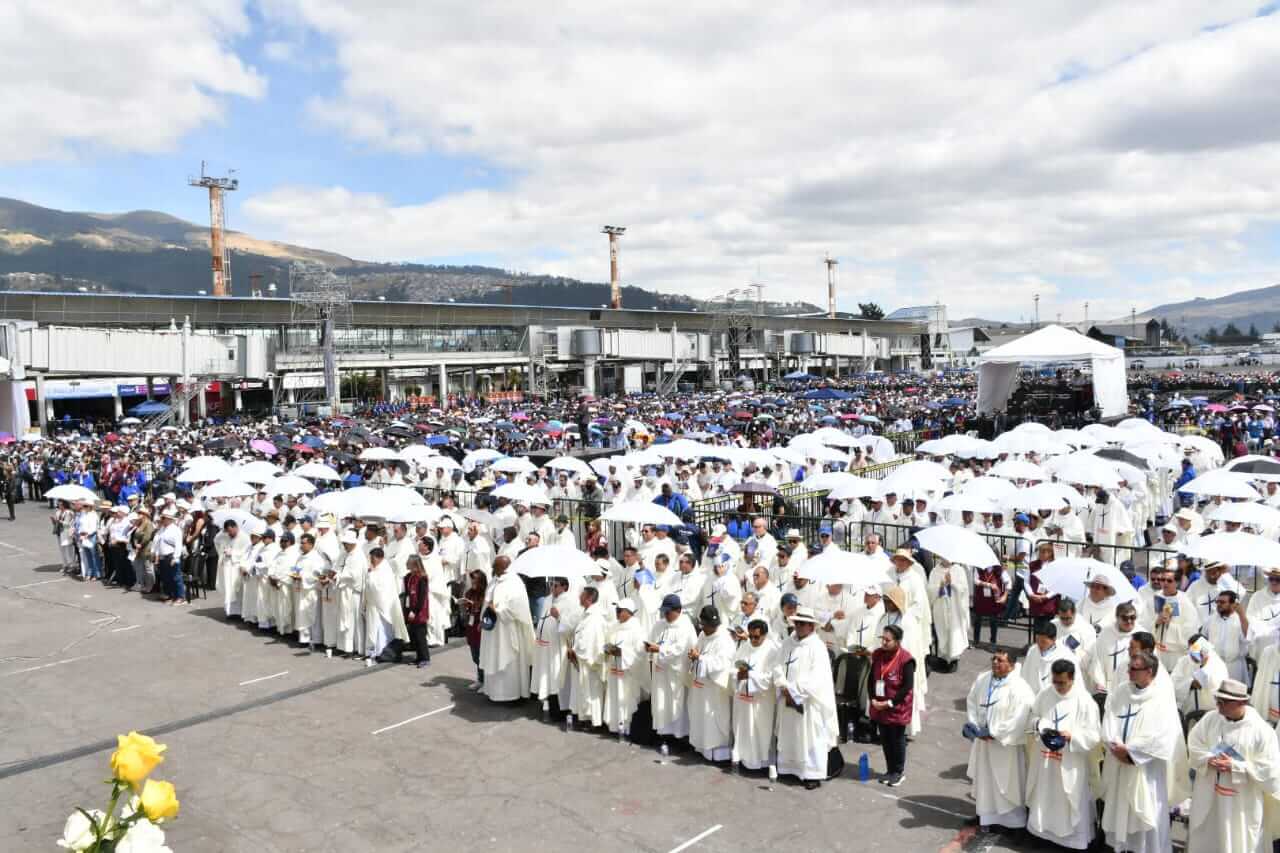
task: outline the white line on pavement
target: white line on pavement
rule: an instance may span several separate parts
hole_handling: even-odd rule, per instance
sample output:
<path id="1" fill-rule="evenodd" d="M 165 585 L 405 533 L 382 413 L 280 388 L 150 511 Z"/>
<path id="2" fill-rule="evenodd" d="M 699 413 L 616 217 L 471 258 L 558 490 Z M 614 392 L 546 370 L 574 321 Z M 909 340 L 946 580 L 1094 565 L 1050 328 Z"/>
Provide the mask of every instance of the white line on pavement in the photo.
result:
<path id="1" fill-rule="evenodd" d="M 101 624 L 106 622 L 113 621 L 120 618 L 117 616 L 107 616 L 97 619 L 91 620 L 90 624 Z"/>
<path id="2" fill-rule="evenodd" d="M 723 825 L 715 825 L 687 841 L 672 849 L 669 853 L 679 853 L 687 849 L 707 837 L 722 829 Z"/>
<path id="3" fill-rule="evenodd" d="M 958 818 L 968 820 L 972 815 L 960 813 L 926 803 L 920 802 L 907 797 L 901 797 L 884 793 L 879 794 L 883 798 L 901 802 L 908 805 L 932 810 Z"/>
<path id="4" fill-rule="evenodd" d="M 112 629 L 111 632 L 114 633 L 129 631 L 143 627 L 139 624 Z"/>
<path id="5" fill-rule="evenodd" d="M 59 582 L 66 581 L 67 577 L 62 577 L 53 579 L 33 582 L 8 587 L 11 589 L 22 589 Z"/>
<path id="6" fill-rule="evenodd" d="M 403 721 L 393 724 L 371 732 L 372 735 L 376 735 L 436 714 L 451 710 L 455 707 L 454 703 L 450 705 L 412 717 Z"/>
<path id="7" fill-rule="evenodd" d="M 29 554 L 34 553 L 26 549 L 6 542 L 0 541 L 0 546 L 5 547 L 24 554 Z"/>
<path id="8" fill-rule="evenodd" d="M 246 681 L 240 682 L 239 686 L 245 686 L 268 680 L 273 679 L 287 675 L 289 671 L 283 671 L 275 674 L 252 679 Z"/>
<path id="9" fill-rule="evenodd" d="M 86 655 L 84 656 L 74 657 L 51 663 L 40 665 L 5 673 L 3 677 L 26 673 L 58 666 L 69 663 L 94 657 L 96 655 Z"/>

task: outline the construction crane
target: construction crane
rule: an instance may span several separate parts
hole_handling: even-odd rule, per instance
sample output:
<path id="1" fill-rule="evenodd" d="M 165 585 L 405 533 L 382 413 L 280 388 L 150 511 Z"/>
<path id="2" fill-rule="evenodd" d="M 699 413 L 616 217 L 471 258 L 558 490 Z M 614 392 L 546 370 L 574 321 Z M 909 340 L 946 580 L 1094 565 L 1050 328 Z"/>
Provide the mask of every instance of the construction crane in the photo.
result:
<path id="1" fill-rule="evenodd" d="M 233 177 L 234 171 L 230 169 L 227 177 L 214 177 L 206 174 L 206 163 L 202 160 L 200 177 L 189 177 L 188 185 L 207 189 L 209 195 L 210 213 L 210 242 L 212 262 L 212 293 L 215 297 L 231 295 L 230 252 L 225 240 L 225 216 L 224 193 L 238 189 L 238 179 Z"/>
<path id="2" fill-rule="evenodd" d="M 611 297 L 611 309 L 622 309 L 622 301 L 618 271 L 618 238 L 626 233 L 626 226 L 613 226 L 607 225 L 602 228 L 602 233 L 608 235 L 609 242 Z"/>
<path id="3" fill-rule="evenodd" d="M 838 259 L 832 258 L 828 252 L 824 260 L 827 269 L 828 285 L 828 317 L 832 319 L 836 319 L 836 289 L 835 268 L 838 264 Z"/>

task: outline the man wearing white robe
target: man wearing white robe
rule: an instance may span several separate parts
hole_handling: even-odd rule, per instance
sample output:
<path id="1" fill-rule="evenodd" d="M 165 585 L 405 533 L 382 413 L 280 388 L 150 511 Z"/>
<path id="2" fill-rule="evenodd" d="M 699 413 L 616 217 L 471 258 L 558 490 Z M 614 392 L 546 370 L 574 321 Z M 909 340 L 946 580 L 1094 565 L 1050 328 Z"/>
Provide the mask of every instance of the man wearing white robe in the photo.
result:
<path id="1" fill-rule="evenodd" d="M 730 760 L 733 736 L 732 715 L 736 648 L 733 637 L 722 627 L 719 612 L 709 605 L 702 609 L 699 618 L 702 632 L 694 648 L 690 650 L 690 687 L 687 698 L 690 745 L 710 761 L 720 762 Z"/>
<path id="2" fill-rule="evenodd" d="M 1077 608 L 1078 617 L 1093 627 L 1096 633 L 1100 633 L 1105 628 L 1115 622 L 1115 606 L 1119 603 L 1116 597 L 1116 592 L 1104 578 L 1099 577 L 1092 580 L 1088 588 L 1088 594 L 1083 601 L 1079 602 Z"/>
<path id="3" fill-rule="evenodd" d="M 1272 644 L 1273 635 L 1280 632 L 1280 568 L 1272 568 L 1265 570 L 1266 585 L 1250 595 L 1246 615 L 1250 628 L 1249 633 L 1249 654 L 1256 662 L 1261 660 L 1266 648 Z"/>
<path id="4" fill-rule="evenodd" d="M 1101 824 L 1107 843 L 1117 850 L 1138 853 L 1166 853 L 1171 850 L 1169 812 L 1170 798 L 1168 766 L 1186 749 L 1178 713 L 1172 694 L 1153 682 L 1162 668 L 1154 655 L 1144 651 L 1132 656 L 1128 669 L 1129 680 L 1120 684 L 1108 697 L 1102 720 L 1102 742 L 1105 752 L 1102 775 L 1104 810 Z"/>
<path id="5" fill-rule="evenodd" d="M 845 585 L 833 584 L 831 585 L 819 585 L 819 592 L 815 597 L 812 605 L 819 622 L 818 635 L 832 656 L 838 656 L 846 650 L 845 642 L 847 637 L 849 620 L 862 608 L 862 603 L 852 590 Z"/>
<path id="6" fill-rule="evenodd" d="M 992 654 L 990 670 L 979 675 L 968 693 L 966 703 L 967 722 L 966 729 L 973 736 L 966 773 L 974 785 L 974 796 L 979 824 L 984 827 L 994 825 L 1012 828 L 1024 828 L 1027 818 L 1025 793 L 1027 773 L 1026 735 L 1028 718 L 1036 697 L 1025 681 L 1015 673 L 1011 654 L 1000 649 Z"/>
<path id="7" fill-rule="evenodd" d="M 269 571 L 268 581 L 273 591 L 274 601 L 274 622 L 277 633 L 284 637 L 296 630 L 295 621 L 297 591 L 294 572 L 300 553 L 299 547 L 294 540 L 293 534 L 286 532 L 281 535 L 281 549 Z"/>
<path id="8" fill-rule="evenodd" d="M 599 590 L 587 585 L 581 591 L 578 598 L 583 612 L 574 629 L 571 645 L 567 653 L 568 673 L 573 680 L 572 702 L 569 711 L 590 726 L 598 726 L 604 724 L 604 698 L 607 674 L 605 649 L 608 624 L 599 604 Z M 489 675 L 486 670 L 486 689 Z"/>
<path id="9" fill-rule="evenodd" d="M 441 518 L 437 524 L 438 537 L 436 545 L 436 553 L 440 559 L 443 572 L 446 579 L 449 583 L 459 583 L 463 581 L 464 558 L 467 548 L 462 539 L 456 532 L 453 518 L 446 515 Z"/>
<path id="10" fill-rule="evenodd" d="M 679 738 L 687 737 L 689 732 L 687 701 L 688 652 L 697 644 L 696 631 L 691 621 L 684 616 L 679 596 L 669 594 L 662 599 L 659 620 L 654 624 L 645 648 L 652 657 L 652 674 L 651 705 L 654 730 L 658 735 Z"/>
<path id="11" fill-rule="evenodd" d="M 1242 586 L 1228 571 L 1226 565 L 1220 562 L 1209 562 L 1200 577 L 1187 588 L 1186 593 L 1196 608 L 1202 623 L 1212 617 L 1216 609 L 1217 600 L 1220 592 L 1227 590 L 1233 591 L 1238 598 L 1243 598 L 1244 591 Z"/>
<path id="12" fill-rule="evenodd" d="M 1280 794 L 1280 752 L 1275 731 L 1249 705 L 1249 696 L 1243 683 L 1230 678 L 1214 694 L 1217 708 L 1204 716 L 1190 731 L 1187 741 L 1190 763 L 1195 772 L 1187 851 L 1191 853 L 1265 853 L 1272 849 L 1270 835 L 1265 829 L 1264 805 L 1269 799 L 1272 807 L 1276 805 L 1274 798 Z"/>
<path id="13" fill-rule="evenodd" d="M 719 613 L 722 624 L 728 625 L 739 612 L 743 593 L 742 583 L 732 569 L 732 562 L 726 554 L 726 559 L 713 562 L 710 573 L 706 574 L 706 581 L 704 587 L 704 596 L 700 606 L 707 605 L 715 607 Z"/>
<path id="14" fill-rule="evenodd" d="M 796 776 L 802 780 L 806 789 L 814 789 L 827 777 L 830 750 L 838 744 L 839 727 L 830 659 L 825 646 L 816 634 L 817 618 L 811 608 L 797 607 L 791 620 L 795 631 L 782 643 L 773 677 L 777 693 L 776 719 L 777 739 L 777 766 L 779 774 Z"/>
<path id="15" fill-rule="evenodd" d="M 1033 835 L 1069 849 L 1086 850 L 1093 839 L 1095 816 L 1095 799 L 1090 786 L 1091 771 L 1096 767 L 1096 751 L 1101 735 L 1098 708 L 1076 677 L 1078 670 L 1068 657 L 1053 663 L 1050 685 L 1038 693 L 1029 716 L 1032 732 L 1026 791 L 1027 811 L 1027 830 Z M 1041 739 L 1041 732 L 1057 731 L 1067 742 L 1060 750 L 1050 750 Z"/>
<path id="16" fill-rule="evenodd" d="M 957 661 L 969 646 L 971 602 L 968 569 L 963 566 L 954 566 L 941 558 L 928 579 L 927 588 L 937 641 L 937 656 L 948 663 Z"/>
<path id="17" fill-rule="evenodd" d="M 1070 649 L 1058 642 L 1056 626 L 1050 621 L 1035 627 L 1033 644 L 1028 648 L 1019 672 L 1035 696 L 1052 684 L 1052 664 L 1059 660 L 1076 661 L 1075 656 Z"/>
<path id="18" fill-rule="evenodd" d="M 1188 651 L 1173 669 L 1171 676 L 1180 713 L 1185 717 L 1192 714 L 1199 715 L 1214 709 L 1215 703 L 1212 697 L 1219 687 L 1229 676 L 1227 668 L 1208 640 L 1197 634 L 1193 638 Z"/>
<path id="19" fill-rule="evenodd" d="M 510 569 L 510 559 L 500 556 L 495 561 L 493 568 L 494 579 L 486 591 L 485 609 L 493 618 L 493 629 L 481 630 L 480 667 L 484 674 L 483 692 L 492 701 L 512 701 L 530 696 L 530 676 L 534 646 L 531 614 L 525 584 Z"/>
<path id="20" fill-rule="evenodd" d="M 1251 701 L 1252 706 L 1264 720 L 1273 726 L 1280 722 L 1280 630 L 1267 634 L 1263 639 L 1265 644 L 1260 655 L 1257 659 Z"/>
<path id="21" fill-rule="evenodd" d="M 298 560 L 294 569 L 296 597 L 296 608 L 294 618 L 299 642 L 308 646 L 323 642 L 320 612 L 321 579 L 328 571 L 328 565 L 322 554 L 316 550 L 314 534 L 304 533 L 299 538 L 299 549 Z"/>
<path id="22" fill-rule="evenodd" d="M 473 571 L 479 571 L 489 580 L 494 553 L 493 547 L 487 536 L 482 532 L 479 524 L 473 521 L 468 524 L 464 558 L 465 574 L 468 578 Z"/>
<path id="23" fill-rule="evenodd" d="M 337 583 L 337 603 L 338 619 L 334 646 L 342 653 L 349 655 L 362 655 L 364 651 L 363 612 L 363 590 L 368 570 L 368 562 L 363 551 L 359 546 L 359 537 L 353 530 L 342 533 L 340 540 L 344 553 L 341 559 Z"/>
<path id="24" fill-rule="evenodd" d="M 639 704 L 648 694 L 650 675 L 647 655 L 644 648 L 646 635 L 640 622 L 635 618 L 636 602 L 630 598 L 623 598 L 616 603 L 616 619 L 607 632 L 605 651 L 607 668 L 603 715 L 604 725 L 611 731 L 618 732 L 624 737 L 629 736 L 631 720 Z"/>
<path id="25" fill-rule="evenodd" d="M 428 583 L 429 605 L 427 632 L 427 642 L 430 647 L 442 646 L 447 642 L 446 633 L 454 622 L 453 599 L 449 578 L 436 549 L 434 540 L 427 535 L 417 541 L 417 558 L 421 562 Z"/>
<path id="26" fill-rule="evenodd" d="M 926 587 L 926 576 L 921 565 L 913 559 L 909 551 L 901 549 L 896 551 L 891 559 L 895 581 L 902 589 L 906 597 L 906 610 L 911 613 L 919 627 L 921 637 L 920 648 L 914 648 L 910 642 L 906 642 L 909 651 L 915 656 L 918 650 L 922 655 L 916 659 L 922 662 L 931 644 L 933 618 L 929 596 Z M 918 666 L 917 670 L 923 674 L 924 666 Z M 919 702 L 922 697 L 918 692 L 915 700 Z"/>
<path id="27" fill-rule="evenodd" d="M 1239 603 L 1237 594 L 1231 590 L 1221 590 L 1217 595 L 1214 614 L 1204 620 L 1201 631 L 1212 644 L 1219 658 L 1225 663 L 1230 677 L 1247 684 L 1248 672 L 1246 656 L 1247 648 L 1248 622 L 1245 607 Z"/>
<path id="28" fill-rule="evenodd" d="M 1094 694 L 1111 692 L 1117 684 L 1127 682 L 1127 664 L 1129 657 L 1129 643 L 1135 631 L 1139 630 L 1137 623 L 1137 608 L 1133 603 L 1127 602 L 1116 606 L 1113 622 L 1101 631 L 1089 657 L 1083 664 L 1089 688 Z"/>
<path id="29" fill-rule="evenodd" d="M 368 567 L 363 588 L 366 666 L 371 666 L 395 642 L 408 642 L 408 633 L 399 596 L 401 586 L 390 563 L 386 560 L 382 547 L 375 547 L 368 552 Z"/>
<path id="30" fill-rule="evenodd" d="M 575 622 L 580 613 L 580 606 L 566 579 L 558 578 L 551 583 L 552 598 L 534 628 L 534 647 L 531 692 L 537 699 L 545 701 L 554 696 L 558 698 L 563 680 L 563 675 L 567 646 L 560 632 L 561 622 Z M 560 704 L 567 709 L 567 703 Z"/>
<path id="31" fill-rule="evenodd" d="M 250 536 L 239 528 L 239 524 L 233 519 L 229 519 L 224 524 L 223 531 L 215 536 L 214 548 L 218 556 L 218 584 L 224 596 L 224 612 L 227 617 L 240 616 L 244 588 L 242 570 L 247 568 L 247 557 L 252 544 Z"/>
<path id="32" fill-rule="evenodd" d="M 1201 618 L 1191 599 L 1186 593 L 1179 591 L 1176 570 L 1161 567 L 1151 573 L 1151 583 L 1138 591 L 1142 609 L 1142 621 L 1153 626 L 1157 655 L 1166 670 L 1171 671 L 1186 654 L 1189 638 L 1199 631 Z"/>
<path id="33" fill-rule="evenodd" d="M 772 761 L 774 725 L 776 707 L 773 677 L 778 664 L 779 646 L 770 634 L 767 622 L 762 619 L 752 619 L 746 625 L 747 641 L 739 644 L 735 655 L 733 681 L 734 686 L 733 725 L 733 759 L 749 769 L 758 770 L 766 768 Z"/>

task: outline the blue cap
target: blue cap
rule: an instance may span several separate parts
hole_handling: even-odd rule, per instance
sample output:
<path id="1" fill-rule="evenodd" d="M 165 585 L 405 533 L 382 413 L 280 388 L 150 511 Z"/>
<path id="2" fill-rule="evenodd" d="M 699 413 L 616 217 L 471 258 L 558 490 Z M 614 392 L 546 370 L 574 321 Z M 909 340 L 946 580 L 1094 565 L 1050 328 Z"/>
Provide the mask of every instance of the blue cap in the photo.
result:
<path id="1" fill-rule="evenodd" d="M 641 569 L 636 571 L 633 577 L 633 579 L 643 584 L 653 585 L 656 581 L 656 578 L 653 572 L 646 568 Z"/>
<path id="2" fill-rule="evenodd" d="M 1015 515 L 1013 519 L 1015 523 L 1020 522 L 1024 524 L 1030 524 L 1030 520 L 1029 516 L 1025 513 L 1020 512 Z"/>
<path id="3" fill-rule="evenodd" d="M 663 614 L 673 611 L 682 610 L 683 605 L 679 596 L 674 594 L 668 594 L 663 598 L 660 609 Z"/>
<path id="4" fill-rule="evenodd" d="M 780 607 L 790 605 L 799 606 L 799 598 L 793 593 L 787 593 L 782 595 L 780 601 Z"/>
<path id="5" fill-rule="evenodd" d="M 831 535 L 833 531 L 832 526 L 823 524 L 819 528 L 819 535 Z"/>

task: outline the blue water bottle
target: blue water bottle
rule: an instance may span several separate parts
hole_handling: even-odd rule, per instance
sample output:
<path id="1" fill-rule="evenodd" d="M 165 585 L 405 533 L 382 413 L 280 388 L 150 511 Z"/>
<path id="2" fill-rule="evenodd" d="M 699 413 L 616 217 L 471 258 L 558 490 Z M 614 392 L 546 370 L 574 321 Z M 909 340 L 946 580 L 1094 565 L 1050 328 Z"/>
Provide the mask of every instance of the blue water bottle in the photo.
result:
<path id="1" fill-rule="evenodd" d="M 869 757 L 868 753 L 864 752 L 859 756 L 858 767 L 858 773 L 859 781 L 865 783 L 870 780 L 870 770 Z"/>

